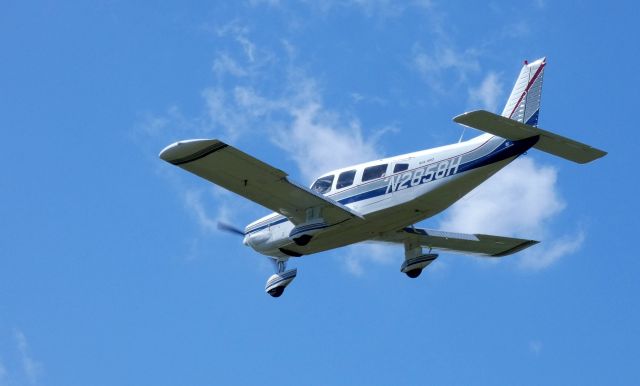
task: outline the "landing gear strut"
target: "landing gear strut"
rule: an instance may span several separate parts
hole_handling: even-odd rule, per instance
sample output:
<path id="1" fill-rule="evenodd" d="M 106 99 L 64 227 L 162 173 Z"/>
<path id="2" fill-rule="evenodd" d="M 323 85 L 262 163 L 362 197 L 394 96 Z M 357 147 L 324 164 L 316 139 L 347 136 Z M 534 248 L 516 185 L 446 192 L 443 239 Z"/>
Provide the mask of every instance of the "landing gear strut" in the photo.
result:
<path id="1" fill-rule="evenodd" d="M 286 259 L 279 259 L 276 261 L 277 267 L 277 273 L 271 276 L 267 281 L 265 288 L 266 292 L 273 297 L 280 297 L 283 293 L 285 289 L 295 278 L 297 274 L 297 269 L 286 270 Z"/>
<path id="2" fill-rule="evenodd" d="M 429 249 L 429 253 L 424 253 L 422 247 L 416 244 L 409 242 L 405 242 L 405 260 L 401 266 L 401 272 L 406 274 L 409 278 L 417 278 L 422 273 L 423 269 L 436 259 L 439 255 L 430 253 L 432 249 Z"/>

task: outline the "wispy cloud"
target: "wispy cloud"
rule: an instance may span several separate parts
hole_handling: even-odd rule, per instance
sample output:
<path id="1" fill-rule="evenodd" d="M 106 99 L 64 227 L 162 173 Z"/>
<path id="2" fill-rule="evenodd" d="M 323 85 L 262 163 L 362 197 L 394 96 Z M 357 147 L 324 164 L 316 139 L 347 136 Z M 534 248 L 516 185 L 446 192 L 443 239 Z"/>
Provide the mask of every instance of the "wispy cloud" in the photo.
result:
<path id="1" fill-rule="evenodd" d="M 536 271 L 549 267 L 563 256 L 570 255 L 578 251 L 582 245 L 585 239 L 585 233 L 581 228 L 574 234 L 565 235 L 555 239 L 551 238 L 548 242 L 542 244 L 539 248 L 527 250 L 523 252 L 519 261 L 519 266 L 524 269 Z"/>
<path id="2" fill-rule="evenodd" d="M 494 72 L 490 71 L 478 86 L 469 88 L 468 92 L 469 96 L 469 105 L 475 108 L 480 107 L 489 111 L 496 111 L 501 100 L 503 84 L 502 83 L 499 76 Z"/>
<path id="3" fill-rule="evenodd" d="M 212 31 L 214 35 L 224 43 L 221 47 L 217 49 L 213 62 L 212 67 L 213 72 L 218 76 L 218 80 L 221 82 L 228 76 L 235 78 L 258 77 L 264 74 L 263 69 L 278 61 L 277 56 L 272 50 L 260 47 L 252 40 L 251 28 L 237 20 L 233 20 L 221 26 L 209 27 L 205 29 Z"/>
<path id="4" fill-rule="evenodd" d="M 326 14 L 332 12 L 342 12 L 347 9 L 353 9 L 362 13 L 365 17 L 383 19 L 397 18 L 403 15 L 407 10 L 427 10 L 433 7 L 433 0 L 427 0 L 398 1 L 388 0 L 306 0 L 297 5 L 305 5 L 312 11 L 317 13 Z M 287 8 L 286 3 L 278 0 L 249 0 L 248 4 L 253 7 L 260 6 L 267 6 L 282 9 Z"/>
<path id="5" fill-rule="evenodd" d="M 208 88 L 203 93 L 206 103 L 209 117 L 222 127 L 231 139 L 239 138 L 243 133 L 267 137 L 274 144 L 282 149 L 297 165 L 305 178 L 309 179 L 329 170 L 382 157 L 377 147 L 380 136 L 391 129 L 387 127 L 380 128 L 369 134 L 365 133 L 358 120 L 346 114 L 325 107 L 320 89 L 315 80 L 296 68 L 291 68 L 285 81 L 276 96 L 264 96 L 251 86 L 236 86 L 231 95 L 220 88 Z"/>
<path id="6" fill-rule="evenodd" d="M 470 73 L 479 71 L 480 67 L 477 57 L 477 53 L 474 49 L 456 50 L 452 44 L 444 42 L 439 43 L 431 50 L 425 49 L 421 44 L 417 43 L 413 46 L 412 61 L 413 67 L 415 68 L 423 80 L 435 91 L 439 93 L 447 93 L 449 90 L 467 82 Z M 454 77 L 455 83 L 451 82 Z"/>
<path id="7" fill-rule="evenodd" d="M 14 332 L 14 337 L 16 341 L 17 347 L 20 357 L 21 364 L 26 377 L 30 384 L 36 385 L 43 372 L 43 365 L 31 356 L 28 344 L 26 337 L 22 331 L 16 329 Z"/>
<path id="8" fill-rule="evenodd" d="M 255 54 L 256 49 L 255 45 L 251 39 L 249 39 L 250 30 L 248 26 L 242 24 L 236 20 L 234 20 L 216 29 L 217 34 L 221 37 L 230 36 L 241 46 L 248 62 L 252 62 L 256 61 Z"/>
<path id="9" fill-rule="evenodd" d="M 217 228 L 217 220 L 208 213 L 202 200 L 202 191 L 198 190 L 188 190 L 184 192 L 184 201 L 189 212 L 193 214 L 203 231 L 208 232 L 215 232 Z"/>
<path id="10" fill-rule="evenodd" d="M 344 264 L 345 270 L 352 275 L 357 276 L 363 276 L 366 272 L 365 267 L 373 264 L 389 266 L 396 262 L 400 266 L 401 258 L 397 246 L 380 243 L 360 243 L 347 248 L 341 260 Z"/>
<path id="11" fill-rule="evenodd" d="M 234 59 L 230 57 L 228 53 L 223 52 L 223 53 L 218 54 L 213 63 L 212 70 L 219 76 L 224 76 L 228 74 L 238 77 L 243 77 L 248 75 L 248 71 L 243 67 Z"/>
<path id="12" fill-rule="evenodd" d="M 286 97 L 278 104 L 289 118 L 287 123 L 276 128 L 273 132 L 272 141 L 288 153 L 306 178 L 314 177 L 321 173 L 340 167 L 381 157 L 377 141 L 384 130 L 380 130 L 376 133 L 365 135 L 363 130 L 358 120 L 354 118 L 348 118 L 336 111 L 329 110 L 323 106 L 321 95 L 313 79 L 298 75 L 295 81 L 297 91 L 292 95 Z"/>

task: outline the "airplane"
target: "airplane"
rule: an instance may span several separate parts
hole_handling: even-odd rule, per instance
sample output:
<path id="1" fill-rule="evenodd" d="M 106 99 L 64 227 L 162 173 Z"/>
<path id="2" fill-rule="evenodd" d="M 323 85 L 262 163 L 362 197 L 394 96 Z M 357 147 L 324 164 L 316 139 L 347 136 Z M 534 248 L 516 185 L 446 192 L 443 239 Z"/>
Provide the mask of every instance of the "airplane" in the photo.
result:
<path id="1" fill-rule="evenodd" d="M 268 278 L 264 291 L 278 298 L 297 276 L 297 269 L 286 269 L 288 260 L 366 241 L 393 243 L 404 246 L 404 260 L 399 271 L 414 279 L 439 256 L 433 250 L 492 257 L 508 256 L 537 244 L 535 240 L 480 234 L 470 234 L 418 228 L 415 224 L 442 212 L 518 157 L 532 148 L 581 164 L 590 162 L 606 155 L 604 151 L 537 127 L 546 57 L 530 62 L 525 61 L 501 115 L 482 110 L 468 112 L 455 117 L 453 122 L 485 132 L 474 138 L 453 144 L 344 167 L 323 174 L 308 188 L 289 179 L 287 173 L 217 139 L 198 139 L 178 141 L 160 151 L 159 158 L 270 209 L 273 213 L 254 221 L 241 230 L 229 224 L 219 223 L 220 229 L 242 235 L 243 244 L 272 259 L 276 273 Z"/>

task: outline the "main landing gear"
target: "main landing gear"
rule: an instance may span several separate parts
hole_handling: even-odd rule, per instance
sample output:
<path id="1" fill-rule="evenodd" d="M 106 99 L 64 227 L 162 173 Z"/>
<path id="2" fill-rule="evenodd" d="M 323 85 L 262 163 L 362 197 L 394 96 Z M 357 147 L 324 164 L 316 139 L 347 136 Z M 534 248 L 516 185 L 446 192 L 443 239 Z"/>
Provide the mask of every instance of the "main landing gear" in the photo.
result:
<path id="1" fill-rule="evenodd" d="M 439 256 L 436 254 L 432 254 L 430 248 L 428 253 L 423 253 L 422 247 L 411 242 L 405 242 L 405 260 L 401 266 L 400 271 L 405 274 L 410 278 L 417 278 L 422 272 L 422 270 L 435 260 Z"/>
<path id="2" fill-rule="evenodd" d="M 280 297 L 283 293 L 285 289 L 295 278 L 297 274 L 297 269 L 286 270 L 286 260 L 279 259 L 276 261 L 277 267 L 277 273 L 273 275 L 267 280 L 265 288 L 266 292 L 273 297 Z"/>

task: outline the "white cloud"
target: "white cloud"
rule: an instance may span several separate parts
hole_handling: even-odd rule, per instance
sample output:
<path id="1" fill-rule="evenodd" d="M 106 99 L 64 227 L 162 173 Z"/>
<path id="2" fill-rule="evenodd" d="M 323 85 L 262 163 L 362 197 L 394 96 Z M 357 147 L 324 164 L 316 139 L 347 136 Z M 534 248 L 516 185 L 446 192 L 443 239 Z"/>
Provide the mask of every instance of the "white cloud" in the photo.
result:
<path id="1" fill-rule="evenodd" d="M 381 158 L 376 149 L 375 137 L 365 138 L 358 122 L 354 120 L 346 123 L 338 121 L 338 117 L 329 112 L 323 111 L 322 106 L 315 102 L 309 101 L 301 106 L 292 108 L 289 112 L 294 119 L 289 126 L 276 131 L 275 143 L 289 154 L 294 160 L 304 176 L 313 177 L 333 169 L 364 161 Z"/>
<path id="2" fill-rule="evenodd" d="M 217 228 L 217 222 L 215 218 L 209 215 L 202 201 L 202 191 L 192 190 L 188 190 L 184 192 L 184 201 L 187 208 L 194 216 L 204 232 L 215 232 Z"/>
<path id="3" fill-rule="evenodd" d="M 22 331 L 16 329 L 14 332 L 14 336 L 16 340 L 18 351 L 20 355 L 21 364 L 26 377 L 30 384 L 36 384 L 38 380 L 41 376 L 43 371 L 43 367 L 41 363 L 32 358 L 29 352 L 28 342 L 25 336 Z"/>
<path id="4" fill-rule="evenodd" d="M 471 49 L 460 51 L 455 50 L 453 45 L 445 42 L 446 39 L 442 39 L 442 42 L 438 43 L 432 52 L 428 52 L 419 44 L 414 45 L 413 51 L 412 64 L 426 83 L 435 91 L 441 93 L 446 93 L 452 86 L 456 86 L 466 82 L 470 73 L 479 71 L 480 67 L 475 50 Z M 455 84 L 449 81 L 449 86 L 445 87 L 445 85 L 448 80 L 444 75 L 453 75 L 456 79 Z"/>
<path id="5" fill-rule="evenodd" d="M 553 167 L 537 165 L 531 157 L 520 157 L 463 198 L 447 210 L 445 219 L 441 223 L 442 228 L 447 230 L 471 233 L 491 233 L 505 236 L 535 234 L 540 235 L 547 221 L 553 216 L 559 213 L 565 206 L 556 189 L 557 172 Z"/>
<path id="6" fill-rule="evenodd" d="M 371 264 L 386 265 L 391 265 L 396 261 L 400 267 L 401 258 L 399 258 L 403 252 L 402 248 L 398 249 L 395 245 L 379 243 L 361 243 L 346 248 L 345 253 L 341 259 L 347 272 L 355 276 L 361 276 L 365 274 L 365 267 Z"/>
<path id="7" fill-rule="evenodd" d="M 519 266 L 524 269 L 531 270 L 540 270 L 548 267 L 564 256 L 572 254 L 579 250 L 585 239 L 585 235 L 584 231 L 580 230 L 572 235 L 566 235 L 554 240 L 553 239 L 537 248 L 528 249 L 523 252 L 519 261 Z"/>
<path id="8" fill-rule="evenodd" d="M 519 254 L 520 268 L 538 270 L 549 266 L 560 258 L 576 251 L 585 239 L 582 230 L 574 235 L 553 236 L 549 232 L 551 220 L 566 207 L 557 190 L 557 172 L 553 167 L 537 165 L 533 159 L 528 157 L 521 157 L 506 167 L 448 209 L 440 225 L 441 229 L 470 233 L 480 233 L 538 239 L 543 241 L 543 243 Z"/>
<path id="9" fill-rule="evenodd" d="M 234 215 L 230 208 L 242 208 L 242 204 L 237 202 L 240 198 L 233 193 L 215 185 L 211 185 L 207 190 L 189 188 L 184 190 L 183 197 L 185 206 L 195 219 L 203 232 L 209 234 L 219 232 L 218 223 L 232 224 Z"/>
<path id="10" fill-rule="evenodd" d="M 222 87 L 211 87 L 204 90 L 202 94 L 206 104 L 206 121 L 211 122 L 210 127 L 217 128 L 221 131 L 226 140 L 230 141 L 234 141 L 243 133 L 248 129 L 248 121 L 246 115 L 237 109 L 237 101 L 233 95 L 229 95 Z"/>
<path id="11" fill-rule="evenodd" d="M 229 74 L 238 77 L 243 77 L 248 75 L 248 71 L 239 64 L 232 58 L 226 53 L 220 53 L 214 60 L 213 64 L 212 69 L 218 76 L 223 76 Z"/>
<path id="12" fill-rule="evenodd" d="M 301 74 L 294 69 L 279 96 L 270 98 L 259 94 L 254 88 L 243 86 L 235 87 L 231 96 L 218 88 L 208 88 L 203 94 L 207 105 L 209 118 L 225 130 L 227 136 L 232 140 L 243 134 L 250 133 L 267 137 L 294 160 L 305 178 L 311 178 L 330 170 L 356 163 L 381 158 L 376 146 L 380 135 L 390 129 L 386 128 L 369 135 L 365 135 L 357 119 L 348 118 L 336 111 L 327 109 L 323 104 L 321 94 L 314 80 Z"/>
<path id="13" fill-rule="evenodd" d="M 271 50 L 258 47 L 254 41 L 250 38 L 251 34 L 251 30 L 249 26 L 243 24 L 237 20 L 233 20 L 220 27 L 214 27 L 213 31 L 217 37 L 221 39 L 222 45 L 225 49 L 219 48 L 213 62 L 212 68 L 215 74 L 221 79 L 226 75 L 242 78 L 243 77 L 253 77 L 261 75 L 268 74 L 268 71 L 260 71 L 266 67 L 278 61 L 278 57 Z M 227 45 L 225 44 L 231 41 L 236 44 Z M 238 52 L 242 54 L 234 55 L 230 52 Z"/>
<path id="14" fill-rule="evenodd" d="M 473 87 L 468 89 L 469 99 L 469 103 L 472 108 L 480 107 L 489 111 L 496 111 L 502 95 L 502 89 L 503 85 L 498 76 L 495 72 L 489 72 L 478 87 Z"/>

